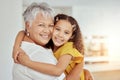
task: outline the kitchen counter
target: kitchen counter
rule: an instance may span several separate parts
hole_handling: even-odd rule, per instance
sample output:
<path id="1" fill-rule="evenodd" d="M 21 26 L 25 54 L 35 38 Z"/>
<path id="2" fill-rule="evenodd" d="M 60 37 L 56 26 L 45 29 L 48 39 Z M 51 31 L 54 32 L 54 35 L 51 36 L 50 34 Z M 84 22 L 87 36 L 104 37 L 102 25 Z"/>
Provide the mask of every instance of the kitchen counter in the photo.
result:
<path id="1" fill-rule="evenodd" d="M 85 67 L 86 68 L 92 72 L 96 72 L 105 71 L 118 70 L 120 70 L 120 62 L 114 61 L 116 62 L 112 62 L 108 60 L 110 59 L 107 57 L 86 57 L 85 60 L 85 64 L 86 62 Z"/>
<path id="2" fill-rule="evenodd" d="M 89 70 L 92 74 L 94 78 L 94 80 L 120 80 L 120 61 L 110 61 L 108 57 L 85 57 L 85 61 L 86 65 L 85 63 L 85 68 Z"/>

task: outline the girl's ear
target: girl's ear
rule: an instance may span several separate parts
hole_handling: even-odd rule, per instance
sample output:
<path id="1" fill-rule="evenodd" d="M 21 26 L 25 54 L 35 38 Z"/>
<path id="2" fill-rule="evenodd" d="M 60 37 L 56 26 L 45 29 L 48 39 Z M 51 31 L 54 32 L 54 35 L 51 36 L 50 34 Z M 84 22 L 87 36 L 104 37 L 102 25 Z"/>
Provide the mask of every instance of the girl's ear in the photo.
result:
<path id="1" fill-rule="evenodd" d="M 70 38 L 71 41 L 74 37 L 74 36 L 73 34 Z"/>

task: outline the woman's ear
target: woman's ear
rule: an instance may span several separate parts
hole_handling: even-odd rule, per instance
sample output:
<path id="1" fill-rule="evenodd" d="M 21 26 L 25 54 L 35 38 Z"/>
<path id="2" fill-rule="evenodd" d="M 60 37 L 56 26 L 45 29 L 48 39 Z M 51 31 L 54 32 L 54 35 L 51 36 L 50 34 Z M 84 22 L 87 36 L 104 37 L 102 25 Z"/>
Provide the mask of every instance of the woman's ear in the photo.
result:
<path id="1" fill-rule="evenodd" d="M 27 37 L 28 36 L 30 36 L 29 30 L 30 28 L 30 22 L 26 22 L 25 25 L 25 29 Z"/>
<path id="2" fill-rule="evenodd" d="M 28 33 L 30 28 L 31 27 L 30 22 L 26 22 L 25 25 L 25 29 Z"/>
<path id="3" fill-rule="evenodd" d="M 25 25 L 26 30 L 28 30 L 30 26 L 30 22 L 26 22 Z"/>

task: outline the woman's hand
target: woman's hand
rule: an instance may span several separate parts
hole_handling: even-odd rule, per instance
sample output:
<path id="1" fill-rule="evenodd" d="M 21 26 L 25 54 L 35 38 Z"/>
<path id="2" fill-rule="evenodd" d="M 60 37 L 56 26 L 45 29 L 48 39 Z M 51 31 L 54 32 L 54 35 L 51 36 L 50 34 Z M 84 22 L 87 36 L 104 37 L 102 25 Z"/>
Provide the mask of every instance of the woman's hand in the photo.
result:
<path id="1" fill-rule="evenodd" d="M 19 53 L 17 58 L 19 63 L 25 66 L 27 66 L 27 64 L 31 61 L 28 55 L 25 54 L 25 52 L 20 52 L 22 53 Z"/>

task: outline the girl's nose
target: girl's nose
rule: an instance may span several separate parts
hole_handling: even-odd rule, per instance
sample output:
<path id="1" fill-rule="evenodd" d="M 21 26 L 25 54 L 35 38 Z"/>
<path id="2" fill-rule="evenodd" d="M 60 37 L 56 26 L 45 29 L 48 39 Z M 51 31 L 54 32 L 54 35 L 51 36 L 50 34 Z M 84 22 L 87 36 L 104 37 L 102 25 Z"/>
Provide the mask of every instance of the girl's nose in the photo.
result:
<path id="1" fill-rule="evenodd" d="M 65 36 L 64 35 L 63 32 L 59 32 L 58 36 L 61 37 Z"/>

